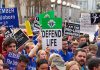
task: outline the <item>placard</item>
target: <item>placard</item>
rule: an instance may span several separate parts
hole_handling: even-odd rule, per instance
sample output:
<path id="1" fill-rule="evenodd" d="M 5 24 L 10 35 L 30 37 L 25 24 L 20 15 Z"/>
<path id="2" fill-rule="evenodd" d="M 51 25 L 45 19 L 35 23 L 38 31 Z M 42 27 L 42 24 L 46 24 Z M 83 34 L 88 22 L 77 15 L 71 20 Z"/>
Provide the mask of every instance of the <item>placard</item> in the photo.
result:
<path id="1" fill-rule="evenodd" d="M 18 28 L 19 27 L 19 23 L 18 18 L 17 8 L 0 8 L 0 26 L 4 25 L 5 26 L 11 28 Z"/>
<path id="2" fill-rule="evenodd" d="M 23 45 L 23 44 L 29 40 L 28 36 L 20 29 L 20 30 L 15 33 L 14 36 L 17 42 L 17 46 L 16 47 L 18 48 Z"/>

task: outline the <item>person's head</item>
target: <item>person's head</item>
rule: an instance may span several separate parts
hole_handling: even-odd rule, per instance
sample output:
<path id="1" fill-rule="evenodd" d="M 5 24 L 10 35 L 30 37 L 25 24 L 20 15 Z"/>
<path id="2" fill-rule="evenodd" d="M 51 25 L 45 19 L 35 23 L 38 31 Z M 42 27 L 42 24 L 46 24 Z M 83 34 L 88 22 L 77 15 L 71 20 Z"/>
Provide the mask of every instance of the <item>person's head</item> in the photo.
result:
<path id="1" fill-rule="evenodd" d="M 77 49 L 74 55 L 74 60 L 78 62 L 81 66 L 86 64 L 86 59 L 87 55 L 86 51 L 82 49 L 78 49 L 78 51 Z"/>
<path id="2" fill-rule="evenodd" d="M 32 42 L 28 42 L 27 44 L 26 42 L 25 49 L 28 54 L 31 50 L 32 49 L 34 48 L 34 44 Z"/>
<path id="3" fill-rule="evenodd" d="M 37 65 L 36 70 L 48 70 L 49 67 L 48 62 L 48 61 L 44 59 L 39 59 L 41 60 L 37 62 Z"/>
<path id="4" fill-rule="evenodd" d="M 71 62 L 67 62 L 66 65 L 66 70 L 80 70 L 80 65 L 75 61 L 69 61 Z"/>
<path id="5" fill-rule="evenodd" d="M 84 50 L 88 53 L 89 51 L 88 43 L 86 42 L 84 42 L 78 45 L 80 46 L 77 48 L 80 48 Z"/>
<path id="6" fill-rule="evenodd" d="M 46 54 L 45 50 L 39 50 L 37 54 L 37 61 L 39 61 L 41 59 L 46 59 L 47 57 L 47 52 Z"/>
<path id="7" fill-rule="evenodd" d="M 79 44 L 87 41 L 86 40 L 86 39 L 83 35 L 79 37 Z"/>
<path id="8" fill-rule="evenodd" d="M 72 44 L 72 49 L 73 53 L 77 50 L 78 46 L 78 42 L 77 41 L 73 41 Z"/>
<path id="9" fill-rule="evenodd" d="M 96 44 L 90 44 L 89 47 L 89 53 L 90 53 L 94 56 L 96 56 L 96 54 L 98 50 L 98 48 Z"/>
<path id="10" fill-rule="evenodd" d="M 85 40 L 89 40 L 89 34 L 84 34 L 84 37 L 87 39 Z"/>
<path id="11" fill-rule="evenodd" d="M 64 62 L 65 63 L 61 56 L 59 54 L 55 54 L 51 56 L 50 57 L 51 61 L 51 65 L 50 66 L 51 70 L 65 70 L 66 66 L 65 68 Z M 49 59 L 49 61 L 50 61 L 50 60 Z"/>
<path id="12" fill-rule="evenodd" d="M 100 70 L 100 58 L 93 58 L 88 61 L 88 66 L 89 70 Z"/>
<path id="13" fill-rule="evenodd" d="M 62 50 L 68 50 L 68 43 L 66 38 L 63 38 L 62 41 Z"/>
<path id="14" fill-rule="evenodd" d="M 27 65 L 29 61 L 29 60 L 26 56 L 22 55 L 19 57 L 19 58 L 17 66 L 17 70 L 25 70 Z"/>
<path id="15" fill-rule="evenodd" d="M 9 52 L 15 52 L 16 50 L 16 45 L 17 43 L 15 39 L 11 37 L 7 37 L 9 38 L 6 38 L 2 45 L 3 46 L 3 50 Z"/>
<path id="16" fill-rule="evenodd" d="M 62 57 L 58 54 L 56 53 L 52 53 L 54 54 L 51 54 L 48 61 L 49 61 L 49 65 L 51 65 L 51 64 L 54 60 L 58 60 L 63 61 Z"/>

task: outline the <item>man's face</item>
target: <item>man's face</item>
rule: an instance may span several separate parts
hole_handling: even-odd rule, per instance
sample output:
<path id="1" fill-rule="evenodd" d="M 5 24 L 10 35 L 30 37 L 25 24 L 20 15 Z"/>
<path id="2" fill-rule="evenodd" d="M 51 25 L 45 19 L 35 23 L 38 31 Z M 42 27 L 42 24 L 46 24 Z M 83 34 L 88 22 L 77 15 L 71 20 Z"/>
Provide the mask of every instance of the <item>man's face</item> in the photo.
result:
<path id="1" fill-rule="evenodd" d="M 37 69 L 40 70 L 48 70 L 48 64 L 44 64 L 40 65 L 41 66 Z"/>
<path id="2" fill-rule="evenodd" d="M 6 50 L 8 51 L 6 52 L 15 52 L 16 50 L 16 44 L 15 43 L 11 43 L 11 44 L 7 46 Z"/>
<path id="3" fill-rule="evenodd" d="M 79 43 L 81 43 L 86 42 L 86 38 L 84 37 L 82 38 L 80 38 Z"/>
<path id="4" fill-rule="evenodd" d="M 86 62 L 86 53 L 85 52 L 79 51 L 75 57 L 74 56 L 75 59 L 81 66 L 85 64 Z"/>
<path id="5" fill-rule="evenodd" d="M 25 70 L 25 69 L 27 65 L 25 62 L 19 62 L 17 66 L 17 70 Z"/>
<path id="6" fill-rule="evenodd" d="M 67 41 L 62 41 L 62 49 L 67 50 L 68 50 L 68 45 Z"/>
<path id="7" fill-rule="evenodd" d="M 72 47 L 72 51 L 75 52 L 77 49 L 78 45 L 73 45 Z"/>
<path id="8" fill-rule="evenodd" d="M 3 62 L 4 61 L 0 60 L 0 70 L 3 70 Z"/>

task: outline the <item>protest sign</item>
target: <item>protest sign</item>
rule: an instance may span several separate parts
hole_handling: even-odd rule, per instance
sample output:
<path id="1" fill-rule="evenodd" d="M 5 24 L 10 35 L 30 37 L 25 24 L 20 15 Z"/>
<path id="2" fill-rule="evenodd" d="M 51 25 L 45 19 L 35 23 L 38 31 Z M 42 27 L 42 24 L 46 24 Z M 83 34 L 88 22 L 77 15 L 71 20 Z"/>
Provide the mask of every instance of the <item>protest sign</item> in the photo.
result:
<path id="1" fill-rule="evenodd" d="M 39 19 L 40 25 L 43 25 L 41 24 L 42 22 L 42 18 L 54 18 L 54 11 L 52 10 L 49 11 L 38 15 Z"/>
<path id="2" fill-rule="evenodd" d="M 18 60 L 20 56 L 21 55 L 16 53 L 10 52 L 9 52 L 5 58 L 5 64 L 6 62 L 9 66 L 9 70 L 16 70 L 16 67 L 18 63 Z"/>
<path id="3" fill-rule="evenodd" d="M 19 23 L 18 18 L 17 8 L 0 8 L 0 26 L 4 25 L 5 26 L 11 28 L 18 28 L 19 27 Z"/>
<path id="4" fill-rule="evenodd" d="M 89 34 L 90 33 L 94 33 L 96 30 L 96 26 L 95 25 L 91 25 L 91 22 L 90 13 L 81 13 L 80 24 L 80 32 L 83 33 Z"/>
<path id="5" fill-rule="evenodd" d="M 66 24 L 66 26 L 64 30 L 64 35 L 70 35 L 75 37 L 79 37 L 80 33 L 80 24 L 71 23 L 67 23 L 69 24 Z"/>
<path id="6" fill-rule="evenodd" d="M 38 31 L 41 31 L 41 27 L 38 19 L 37 18 L 36 16 L 33 20 L 30 20 L 31 28 L 35 36 L 36 35 L 40 32 Z"/>
<path id="7" fill-rule="evenodd" d="M 14 36 L 17 42 L 17 46 L 16 47 L 18 48 L 23 45 L 23 44 L 29 40 L 28 36 L 24 33 L 23 32 L 20 28 L 20 30 L 14 34 Z"/>
<path id="8" fill-rule="evenodd" d="M 29 20 L 25 21 L 25 25 L 28 37 L 29 36 L 33 36 L 33 34 L 31 26 L 29 21 L 27 21 Z"/>
<path id="9" fill-rule="evenodd" d="M 5 38 L 9 37 L 13 37 L 14 39 L 14 32 L 11 28 L 7 28 L 7 31 L 5 33 Z"/>
<path id="10" fill-rule="evenodd" d="M 91 19 L 91 24 L 94 25 L 99 23 L 100 21 L 100 13 L 90 13 Z"/>
<path id="11" fill-rule="evenodd" d="M 43 40 L 42 45 L 44 50 L 46 47 L 50 47 L 52 49 L 57 49 L 58 50 L 62 48 L 62 19 L 60 18 L 44 18 L 42 21 L 42 42 Z"/>

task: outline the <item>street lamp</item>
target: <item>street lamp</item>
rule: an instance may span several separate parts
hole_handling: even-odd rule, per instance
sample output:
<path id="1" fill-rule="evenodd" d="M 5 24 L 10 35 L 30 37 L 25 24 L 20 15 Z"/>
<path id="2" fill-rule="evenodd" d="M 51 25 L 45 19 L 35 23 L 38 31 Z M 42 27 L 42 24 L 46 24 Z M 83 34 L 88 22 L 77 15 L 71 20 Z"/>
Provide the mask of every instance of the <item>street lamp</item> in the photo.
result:
<path id="1" fill-rule="evenodd" d="M 51 0 L 51 6 L 54 11 L 55 9 L 55 1 L 57 0 Z"/>
<path id="2" fill-rule="evenodd" d="M 51 3 L 53 3 L 57 0 L 51 0 Z"/>

